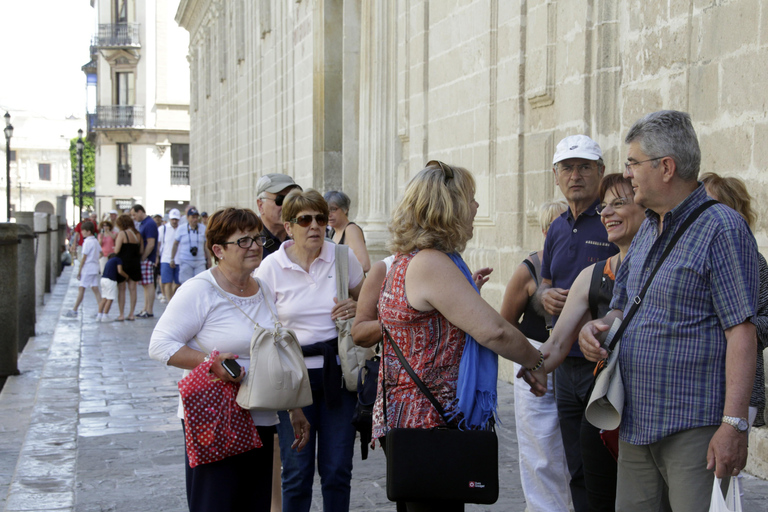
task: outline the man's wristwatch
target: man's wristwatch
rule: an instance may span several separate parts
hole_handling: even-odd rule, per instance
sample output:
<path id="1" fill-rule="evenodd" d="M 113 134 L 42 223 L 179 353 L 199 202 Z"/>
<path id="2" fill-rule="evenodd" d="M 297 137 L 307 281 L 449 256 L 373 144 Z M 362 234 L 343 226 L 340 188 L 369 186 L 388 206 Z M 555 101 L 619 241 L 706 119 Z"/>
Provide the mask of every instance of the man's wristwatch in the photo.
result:
<path id="1" fill-rule="evenodd" d="M 748 430 L 749 426 L 747 419 L 745 418 L 723 415 L 721 421 L 735 428 L 737 432 L 742 433 L 746 432 Z"/>

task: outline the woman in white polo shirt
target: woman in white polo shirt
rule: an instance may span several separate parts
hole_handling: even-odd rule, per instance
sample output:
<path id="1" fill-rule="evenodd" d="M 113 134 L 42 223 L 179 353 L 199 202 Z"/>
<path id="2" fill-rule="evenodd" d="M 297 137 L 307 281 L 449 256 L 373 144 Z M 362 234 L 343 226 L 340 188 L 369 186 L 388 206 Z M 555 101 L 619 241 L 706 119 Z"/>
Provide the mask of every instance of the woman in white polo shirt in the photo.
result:
<path id="1" fill-rule="evenodd" d="M 298 452 L 290 450 L 294 434 L 287 414 L 280 412 L 278 431 L 283 468 L 282 475 L 283 512 L 307 512 L 311 505 L 314 469 L 316 461 L 322 484 L 323 510 L 341 512 L 349 510 L 350 486 L 355 435 L 351 420 L 356 402 L 355 394 L 344 389 L 338 358 L 338 345 L 335 318 L 348 319 L 355 317 L 356 303 L 364 278 L 363 270 L 353 251 L 349 249 L 349 298 L 338 303 L 336 297 L 335 244 L 324 239 L 329 210 L 324 198 L 316 190 L 292 190 L 283 202 L 281 215 L 290 240 L 283 243 L 278 251 L 264 261 L 255 274 L 273 294 L 281 323 L 295 332 L 303 350 L 313 392 L 313 404 L 302 409 L 310 425 L 310 438 L 305 450 Z"/>

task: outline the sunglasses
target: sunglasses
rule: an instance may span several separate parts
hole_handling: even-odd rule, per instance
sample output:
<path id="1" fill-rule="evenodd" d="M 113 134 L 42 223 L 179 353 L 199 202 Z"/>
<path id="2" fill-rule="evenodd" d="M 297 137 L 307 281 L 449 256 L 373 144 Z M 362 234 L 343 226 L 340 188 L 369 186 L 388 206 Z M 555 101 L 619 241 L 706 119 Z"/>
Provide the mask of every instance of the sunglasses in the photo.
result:
<path id="1" fill-rule="evenodd" d="M 252 237 L 247 236 L 237 239 L 239 240 L 228 242 L 223 242 L 218 245 L 222 245 L 235 244 L 239 247 L 243 249 L 248 249 L 252 247 L 253 243 L 256 243 L 258 246 L 263 247 L 266 241 L 266 237 L 262 236 Z"/>
<path id="2" fill-rule="evenodd" d="M 286 197 L 286 195 L 276 195 L 276 197 L 274 198 L 264 197 L 261 199 L 268 199 L 274 201 L 276 206 L 282 206 L 283 202 Z"/>
<path id="3" fill-rule="evenodd" d="M 434 166 L 439 167 L 442 171 L 444 175 L 444 181 L 447 185 L 447 181 L 454 178 L 454 172 L 452 167 L 440 161 L 436 160 L 431 160 L 425 165 L 428 167 Z"/>
<path id="4" fill-rule="evenodd" d="M 322 214 L 310 215 L 303 215 L 289 220 L 291 223 L 295 223 L 304 228 L 309 227 L 312 223 L 313 218 L 317 222 L 318 226 L 325 226 L 328 221 L 328 215 Z"/>

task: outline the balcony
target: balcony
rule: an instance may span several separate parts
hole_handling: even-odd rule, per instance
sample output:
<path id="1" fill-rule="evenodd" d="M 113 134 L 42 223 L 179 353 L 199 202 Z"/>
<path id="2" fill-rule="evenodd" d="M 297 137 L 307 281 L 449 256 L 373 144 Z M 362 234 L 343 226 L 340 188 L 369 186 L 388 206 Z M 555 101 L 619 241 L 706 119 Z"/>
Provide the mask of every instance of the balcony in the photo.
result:
<path id="1" fill-rule="evenodd" d="M 99 24 L 98 33 L 94 38 L 93 45 L 99 48 L 141 48 L 139 33 L 140 23 L 115 23 L 113 24 Z"/>
<path id="2" fill-rule="evenodd" d="M 111 106 L 96 106 L 96 116 L 94 128 L 101 129 L 137 128 L 144 127 L 144 106 L 136 106 L 115 105 Z"/>
<path id="3" fill-rule="evenodd" d="M 189 165 L 171 165 L 171 185 L 190 185 L 189 176 Z"/>

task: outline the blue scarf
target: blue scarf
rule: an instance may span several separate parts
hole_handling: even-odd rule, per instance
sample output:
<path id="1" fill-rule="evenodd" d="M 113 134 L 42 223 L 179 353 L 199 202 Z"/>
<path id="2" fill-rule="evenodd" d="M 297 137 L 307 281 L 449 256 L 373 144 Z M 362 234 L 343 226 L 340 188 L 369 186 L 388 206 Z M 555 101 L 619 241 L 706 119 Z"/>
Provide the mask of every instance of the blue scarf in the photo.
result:
<path id="1" fill-rule="evenodd" d="M 482 346 L 471 336 L 467 332 L 465 340 L 465 345 L 460 364 L 457 386 L 458 412 L 463 413 L 464 417 L 460 426 L 472 429 L 483 428 L 491 418 L 496 417 L 497 399 L 498 355 L 487 348 Z M 462 272 L 478 293 L 479 291 L 466 264 L 458 253 L 447 254 Z"/>

